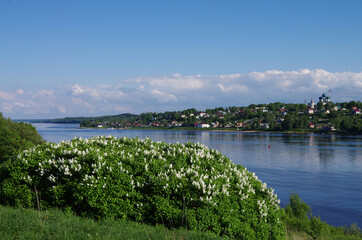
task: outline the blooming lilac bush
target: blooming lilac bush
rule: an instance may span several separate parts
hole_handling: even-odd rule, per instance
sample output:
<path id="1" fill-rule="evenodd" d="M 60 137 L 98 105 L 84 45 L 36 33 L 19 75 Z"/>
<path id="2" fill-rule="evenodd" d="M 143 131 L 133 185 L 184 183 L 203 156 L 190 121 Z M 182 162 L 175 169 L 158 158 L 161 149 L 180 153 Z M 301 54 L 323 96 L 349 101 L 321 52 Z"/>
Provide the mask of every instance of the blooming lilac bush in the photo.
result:
<path id="1" fill-rule="evenodd" d="M 280 239 L 284 233 L 284 227 L 280 220 L 281 212 L 276 194 L 242 165 L 236 165 L 216 150 L 210 149 L 199 143 L 169 144 L 162 142 L 155 142 L 149 139 L 105 137 L 101 136 L 88 139 L 76 138 L 70 141 L 63 141 L 57 144 L 49 143 L 26 150 L 18 155 L 16 160 L 7 166 L 9 177 L 0 185 L 0 193 L 3 203 L 28 207 L 34 207 L 37 203 L 37 195 L 42 208 L 56 207 L 85 216 L 97 218 L 112 217 L 146 222 L 152 224 L 162 224 L 172 227 L 184 227 L 242 239 Z"/>

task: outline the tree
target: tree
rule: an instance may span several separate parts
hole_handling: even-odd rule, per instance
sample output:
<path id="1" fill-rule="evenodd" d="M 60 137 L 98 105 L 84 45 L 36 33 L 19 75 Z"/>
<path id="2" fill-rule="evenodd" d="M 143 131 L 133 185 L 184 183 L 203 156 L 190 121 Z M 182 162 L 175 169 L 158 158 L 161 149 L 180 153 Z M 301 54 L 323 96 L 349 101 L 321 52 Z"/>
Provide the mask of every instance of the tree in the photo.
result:
<path id="1" fill-rule="evenodd" d="M 247 107 L 250 109 L 255 109 L 256 108 L 256 104 L 251 104 Z"/>
<path id="2" fill-rule="evenodd" d="M 295 193 L 290 196 L 289 201 L 289 202 L 285 208 L 285 212 L 287 217 L 288 218 L 295 221 L 288 221 L 291 226 L 299 230 L 307 230 L 309 225 L 308 221 L 309 219 L 309 215 L 311 215 L 311 210 L 310 206 L 309 206 L 299 198 L 299 196 Z"/>
<path id="3" fill-rule="evenodd" d="M 318 111 L 322 111 L 324 108 L 324 104 L 322 102 L 318 102 L 317 107 Z"/>
<path id="4" fill-rule="evenodd" d="M 352 108 L 357 106 L 357 102 L 355 101 L 351 101 L 347 104 L 347 108 L 349 109 L 353 109 Z"/>
<path id="5" fill-rule="evenodd" d="M 345 130 L 347 131 L 352 129 L 353 125 L 353 121 L 352 119 L 348 117 L 344 117 L 342 121 L 341 122 L 341 127 L 340 125 L 341 130 Z"/>
<path id="6" fill-rule="evenodd" d="M 294 119 L 293 119 L 291 114 L 287 114 L 285 118 L 284 117 L 284 121 L 282 121 L 281 125 L 283 130 L 288 130 L 292 129 L 293 123 L 294 123 Z"/>
<path id="7" fill-rule="evenodd" d="M 330 102 L 331 103 L 327 103 L 325 106 L 325 109 L 331 111 L 332 111 L 335 106 L 335 104 L 334 104 Z"/>
<path id="8" fill-rule="evenodd" d="M 299 111 L 304 112 L 307 108 L 308 107 L 304 104 L 299 104 Z"/>
<path id="9" fill-rule="evenodd" d="M 1 163 L 15 156 L 19 151 L 32 147 L 32 146 L 44 143 L 43 139 L 38 133 L 35 128 L 31 124 L 23 123 L 19 123 L 13 122 L 9 119 L 4 119 L 2 113 L 0 113 L 0 163 Z"/>

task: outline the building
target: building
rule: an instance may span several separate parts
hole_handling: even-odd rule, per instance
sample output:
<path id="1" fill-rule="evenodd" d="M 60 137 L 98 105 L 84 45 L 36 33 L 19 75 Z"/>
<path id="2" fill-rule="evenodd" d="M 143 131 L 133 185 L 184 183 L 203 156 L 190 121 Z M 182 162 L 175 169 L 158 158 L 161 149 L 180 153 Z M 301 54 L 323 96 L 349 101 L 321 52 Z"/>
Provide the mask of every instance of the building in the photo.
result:
<path id="1" fill-rule="evenodd" d="M 202 112 L 201 112 L 197 114 L 201 117 L 209 117 L 209 114 Z"/>
<path id="2" fill-rule="evenodd" d="M 312 98 L 310 103 L 308 105 L 310 109 L 315 109 L 316 105 L 313 100 L 313 98 Z"/>
<path id="3" fill-rule="evenodd" d="M 352 112 L 352 113 L 356 115 L 361 113 L 361 110 L 356 107 L 353 107 Z"/>
<path id="4" fill-rule="evenodd" d="M 331 102 L 329 96 L 328 98 L 324 92 L 320 98 L 319 96 L 319 102 L 322 102 L 323 104 L 324 105 L 330 102 Z"/>
<path id="5" fill-rule="evenodd" d="M 205 123 L 197 123 L 196 126 L 198 128 L 210 128 L 210 125 Z"/>

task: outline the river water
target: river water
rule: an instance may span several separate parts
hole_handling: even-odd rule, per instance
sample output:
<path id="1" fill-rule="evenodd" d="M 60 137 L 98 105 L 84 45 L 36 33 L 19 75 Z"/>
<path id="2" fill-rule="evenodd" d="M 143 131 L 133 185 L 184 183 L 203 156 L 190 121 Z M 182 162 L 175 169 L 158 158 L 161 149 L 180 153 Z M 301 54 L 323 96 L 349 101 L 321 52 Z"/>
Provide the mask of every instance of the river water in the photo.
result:
<path id="1" fill-rule="evenodd" d="M 362 136 L 323 135 L 315 134 L 298 135 L 294 134 L 266 133 L 222 132 L 200 131 L 178 131 L 144 130 L 89 129 L 80 129 L 78 124 L 40 124 L 33 124 L 46 141 L 53 142 L 58 142 L 62 140 L 69 140 L 75 137 L 86 138 L 101 135 L 112 135 L 118 137 L 135 137 L 144 138 L 148 137 L 155 141 L 176 142 L 185 142 L 189 141 L 200 142 L 207 146 L 218 150 L 231 159 L 234 163 L 243 165 L 249 170 L 255 172 L 258 177 L 270 187 L 274 188 L 284 207 L 288 201 L 289 195 L 294 192 L 298 193 L 301 199 L 311 206 L 314 216 L 320 215 L 321 219 L 334 226 L 340 226 L 355 223 L 362 227 Z"/>

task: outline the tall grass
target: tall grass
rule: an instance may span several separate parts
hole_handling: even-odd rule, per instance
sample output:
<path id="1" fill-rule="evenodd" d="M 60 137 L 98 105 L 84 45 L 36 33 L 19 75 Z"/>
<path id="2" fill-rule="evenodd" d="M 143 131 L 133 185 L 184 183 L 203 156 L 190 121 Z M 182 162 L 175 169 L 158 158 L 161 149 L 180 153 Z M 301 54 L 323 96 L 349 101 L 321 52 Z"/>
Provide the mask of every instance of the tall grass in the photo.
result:
<path id="1" fill-rule="evenodd" d="M 173 230 L 167 229 L 161 225 L 155 226 L 151 226 L 130 221 L 122 220 L 115 220 L 108 218 L 101 221 L 79 217 L 71 214 L 67 214 L 59 210 L 54 209 L 43 212 L 30 209 L 17 209 L 5 206 L 0 206 L 0 239 L 63 239 L 132 239 L 136 240 L 151 239 L 180 239 L 184 240 L 191 239 L 207 239 L 212 240 L 221 239 L 225 239 L 214 235 L 181 229 Z"/>
<path id="2" fill-rule="evenodd" d="M 214 240 L 221 239 L 228 239 L 206 233 L 187 230 L 185 229 L 168 229 L 161 225 L 153 226 L 148 225 L 126 220 L 116 220 L 109 218 L 100 221 L 96 220 L 83 218 L 55 209 L 44 211 L 20 208 L 14 208 L 0 205 L 0 239 L 102 239 L 132 239 L 136 240 L 151 239 L 179 240 L 206 239 Z M 311 239 L 332 240 L 362 240 L 362 235 L 361 230 L 355 225 L 340 227 L 333 227 L 321 221 L 322 229 L 317 237 L 312 231 L 311 224 L 313 218 L 295 218 L 286 216 L 283 220 L 286 224 L 286 240 L 307 240 Z M 299 202 L 294 200 L 294 204 Z M 320 221 L 317 217 L 316 220 Z"/>

